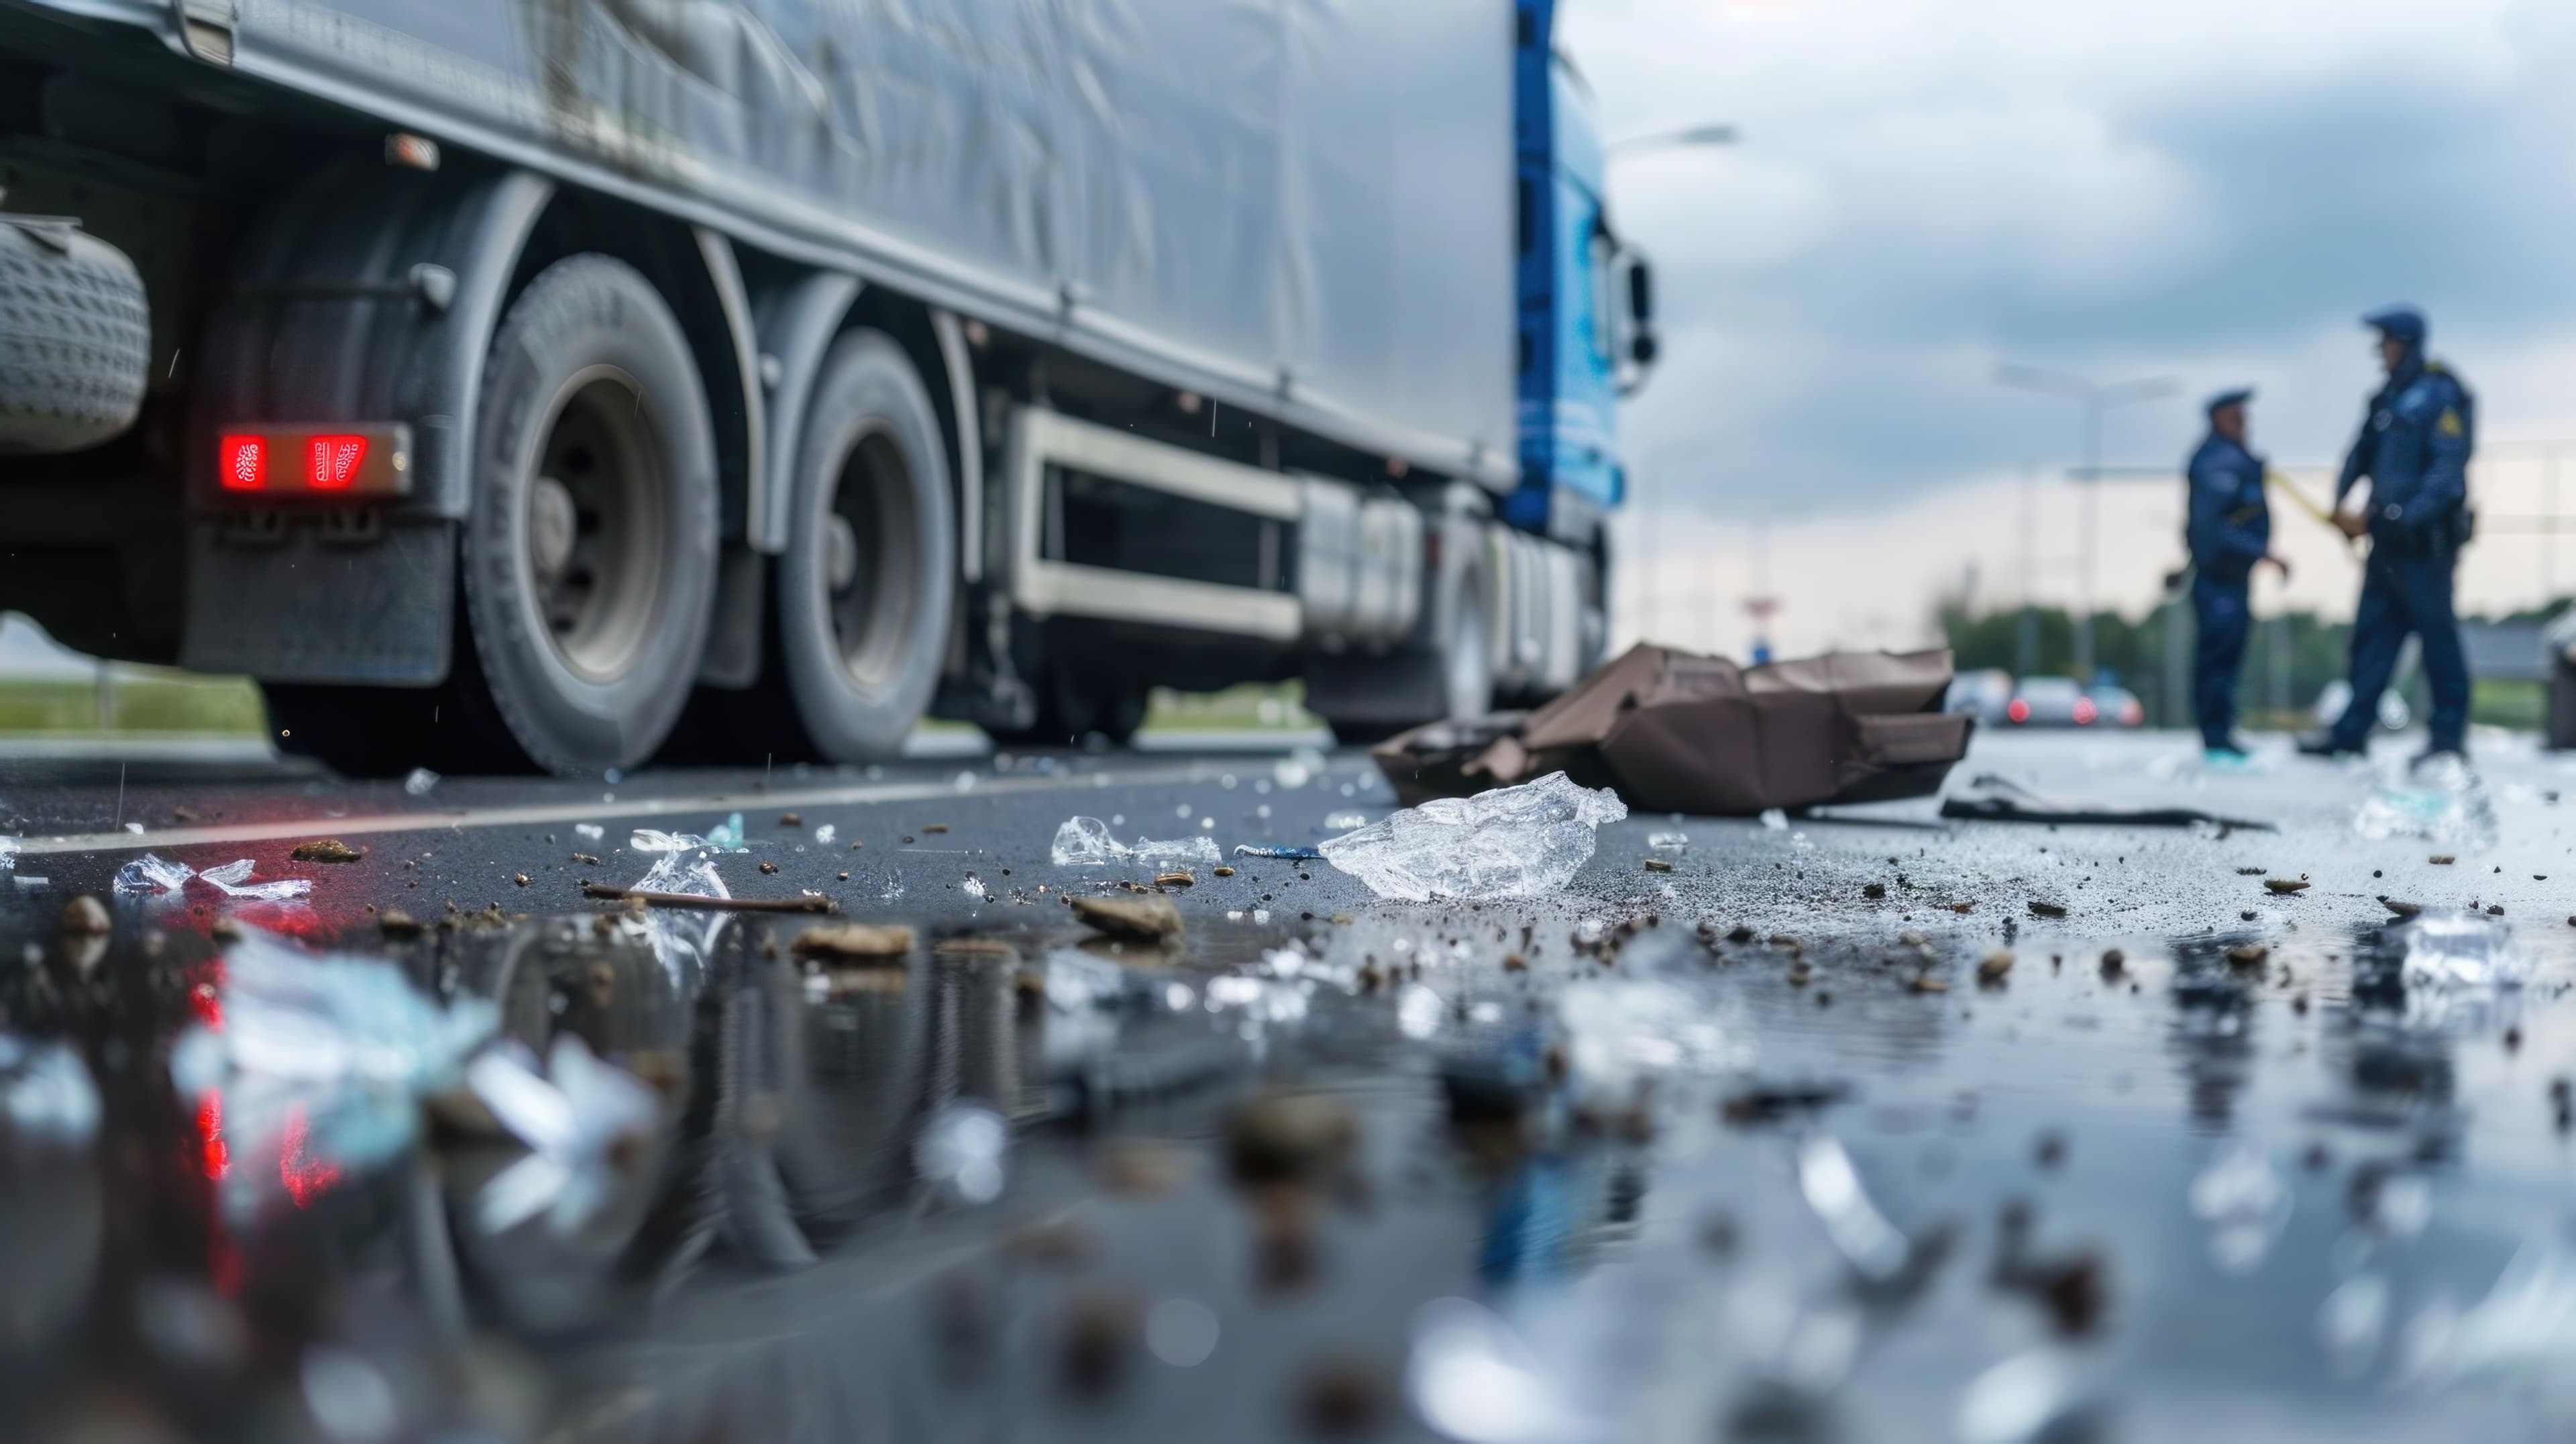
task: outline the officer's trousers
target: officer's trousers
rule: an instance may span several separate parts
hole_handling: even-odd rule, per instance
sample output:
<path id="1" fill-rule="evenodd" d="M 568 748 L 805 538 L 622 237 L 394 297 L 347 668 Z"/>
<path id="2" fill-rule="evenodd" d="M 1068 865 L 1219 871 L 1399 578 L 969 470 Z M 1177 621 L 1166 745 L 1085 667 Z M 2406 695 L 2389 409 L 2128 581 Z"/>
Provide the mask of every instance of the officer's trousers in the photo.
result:
<path id="1" fill-rule="evenodd" d="M 2448 549 L 2427 553 L 2401 553 L 2376 543 L 2366 567 L 2351 638 L 2351 702 L 2333 729 L 2337 744 L 2350 748 L 2362 747 L 2375 720 L 2379 701 L 2392 677 L 2404 638 L 2411 632 L 2420 637 L 2422 661 L 2431 698 L 2430 747 L 2436 751 L 2462 748 L 2470 698 L 2470 681 L 2453 604 L 2454 553 Z"/>
<path id="2" fill-rule="evenodd" d="M 2196 619 L 2196 649 L 2194 673 L 2194 701 L 2205 747 L 2232 747 L 2236 713 L 2236 691 L 2250 629 L 2249 581 L 2219 582 L 2198 574 L 2190 590 Z"/>

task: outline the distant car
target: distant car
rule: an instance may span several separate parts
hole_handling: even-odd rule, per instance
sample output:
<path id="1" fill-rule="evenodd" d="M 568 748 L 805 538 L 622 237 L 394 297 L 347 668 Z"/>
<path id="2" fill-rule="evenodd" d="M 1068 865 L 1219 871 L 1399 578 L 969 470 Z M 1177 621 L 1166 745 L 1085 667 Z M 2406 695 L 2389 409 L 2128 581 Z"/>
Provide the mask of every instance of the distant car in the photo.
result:
<path id="1" fill-rule="evenodd" d="M 1943 711 L 1971 715 L 1981 724 L 1991 726 L 2004 724 L 2007 708 L 2013 696 L 2013 680 L 2009 672 L 1997 667 L 1962 672 L 1954 678 L 1945 696 Z"/>
<path id="2" fill-rule="evenodd" d="M 2036 677 L 2022 680 L 2004 710 L 2004 721 L 2018 727 L 2137 727 L 2144 723 L 2143 705 L 2125 688 L 2106 685 L 2087 690 L 2070 678 Z"/>

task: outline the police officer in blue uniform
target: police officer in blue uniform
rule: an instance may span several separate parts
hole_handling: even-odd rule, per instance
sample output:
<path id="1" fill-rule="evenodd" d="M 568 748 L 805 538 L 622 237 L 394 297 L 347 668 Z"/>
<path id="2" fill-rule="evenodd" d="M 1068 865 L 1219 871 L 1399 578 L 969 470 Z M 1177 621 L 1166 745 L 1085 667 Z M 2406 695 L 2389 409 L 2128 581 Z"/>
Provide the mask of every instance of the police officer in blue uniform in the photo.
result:
<path id="1" fill-rule="evenodd" d="M 2253 392 L 2243 389 L 2220 393 L 2207 403 L 2209 433 L 2189 460 L 2186 540 L 2194 567 L 2191 595 L 2197 626 L 2194 699 L 2207 757 L 2214 762 L 2242 762 L 2247 754 L 2234 733 L 2237 684 L 2250 628 L 2249 593 L 2252 569 L 2267 561 L 2288 576 L 2287 564 L 2269 551 L 2270 519 L 2264 493 L 2265 464 L 2248 450 L 2248 404 Z"/>
<path id="2" fill-rule="evenodd" d="M 2362 752 L 2406 634 L 2417 634 L 2432 702 L 2429 746 L 2414 762 L 2462 754 L 2471 686 L 2453 605 L 2454 560 L 2471 532 L 2465 471 L 2474 443 L 2474 399 L 2455 374 L 2425 356 L 2426 320 L 2412 308 L 2394 307 L 2363 318 L 2376 331 L 2388 381 L 2374 397 L 2337 485 L 2337 524 L 2351 537 L 2369 536 L 2372 544 L 2351 637 L 2351 701 L 2330 731 L 2301 740 L 2300 750 L 2317 756 Z M 2343 509 L 2344 498 L 2363 476 L 2371 481 L 2368 504 L 2356 512 Z"/>

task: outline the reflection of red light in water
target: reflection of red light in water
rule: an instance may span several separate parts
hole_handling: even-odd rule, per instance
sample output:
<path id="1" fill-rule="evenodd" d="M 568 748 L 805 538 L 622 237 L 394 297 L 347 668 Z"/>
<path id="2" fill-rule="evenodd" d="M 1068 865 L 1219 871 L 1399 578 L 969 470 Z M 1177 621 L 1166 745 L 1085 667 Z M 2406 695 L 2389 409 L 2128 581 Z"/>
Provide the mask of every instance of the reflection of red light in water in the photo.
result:
<path id="1" fill-rule="evenodd" d="M 184 976 L 187 983 L 189 1004 L 198 1021 L 209 1029 L 220 1030 L 223 1025 L 223 1008 L 221 991 L 226 980 L 226 973 L 222 958 L 218 955 L 189 968 Z"/>
<path id="2" fill-rule="evenodd" d="M 196 1123 L 201 1143 L 201 1158 L 204 1175 L 210 1179 L 221 1179 L 229 1168 L 228 1146 L 224 1140 L 221 1094 L 210 1090 L 201 1096 L 196 1115 Z"/>
<path id="3" fill-rule="evenodd" d="M 283 1129 L 279 1162 L 280 1177 L 291 1199 L 298 1208 L 309 1207 L 312 1197 L 336 1184 L 341 1174 L 335 1165 L 308 1156 L 308 1122 L 303 1108 L 288 1111 Z"/>

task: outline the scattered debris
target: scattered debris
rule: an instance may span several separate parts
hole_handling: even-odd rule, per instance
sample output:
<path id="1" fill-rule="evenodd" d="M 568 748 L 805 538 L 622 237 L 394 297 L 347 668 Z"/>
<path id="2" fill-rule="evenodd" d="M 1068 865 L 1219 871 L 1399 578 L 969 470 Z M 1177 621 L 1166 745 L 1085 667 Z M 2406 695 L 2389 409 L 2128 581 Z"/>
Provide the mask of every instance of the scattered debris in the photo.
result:
<path id="1" fill-rule="evenodd" d="M 2423 911 L 2423 904 L 2395 899 L 2383 895 L 2377 899 L 2390 913 L 2401 919 L 2415 917 Z M 2576 925 L 2576 917 L 2570 917 L 2571 925 Z"/>
<path id="2" fill-rule="evenodd" d="M 901 925 L 878 925 L 854 922 L 811 926 L 798 935 L 790 949 L 797 957 L 812 958 L 878 960 L 902 958 L 910 953 L 915 942 L 912 928 Z"/>
<path id="3" fill-rule="evenodd" d="M 641 1146 L 662 1122 L 659 1094 L 632 1074 L 596 1058 L 578 1034 L 563 1031 L 554 1037 L 544 1077 L 532 1070 L 512 1048 L 493 1049 L 476 1058 L 466 1071 L 467 1086 L 501 1124 L 531 1151 L 491 1178 L 475 1197 L 475 1221 L 487 1233 L 503 1232 L 542 1213 L 558 1238 L 580 1232 L 623 1192 L 647 1182 L 638 1176 L 645 1151 Z"/>
<path id="4" fill-rule="evenodd" d="M 2266 877 L 2263 885 L 2272 893 L 2278 895 L 2294 895 L 2304 891 L 2312 885 L 2306 878 L 2292 879 Z"/>
<path id="5" fill-rule="evenodd" d="M 400 909 L 388 907 L 377 918 L 378 929 L 388 937 L 401 936 L 415 936 L 423 931 L 423 925 L 408 913 Z"/>
<path id="6" fill-rule="evenodd" d="M 425 796 L 439 785 L 442 779 L 439 774 L 425 767 L 416 767 L 407 774 L 402 785 L 405 794 L 415 797 Z"/>
<path id="7" fill-rule="evenodd" d="M 1981 984 L 1990 986 L 2000 984 L 2010 972 L 2015 962 L 2014 955 L 2008 951 L 1998 950 L 1989 953 L 1980 960 L 1978 967 L 1978 977 Z"/>
<path id="8" fill-rule="evenodd" d="M 1844 1101 L 1852 1095 L 1850 1085 L 1840 1082 L 1806 1084 L 1755 1085 L 1729 1095 L 1720 1105 L 1720 1113 L 1725 1122 L 1738 1127 L 1774 1123 L 1821 1110 Z"/>
<path id="9" fill-rule="evenodd" d="M 2452 865 L 2456 863 L 2456 856 L 2448 854 L 2429 855 L 2427 862 L 2433 865 Z"/>
<path id="10" fill-rule="evenodd" d="M 491 1001 L 469 996 L 439 1002 L 420 991 L 398 965 L 385 959 L 304 953 L 262 932 L 237 926 L 238 940 L 224 952 L 222 976 L 214 998 L 224 1025 L 192 1027 L 172 1048 L 169 1067 L 181 1097 L 196 1098 L 220 1089 L 224 1131 L 234 1157 L 279 1157 L 279 1168 L 233 1168 L 223 1180 L 238 1201 L 251 1207 L 280 1185 L 299 1197 L 338 1178 L 343 1169 L 379 1164 L 408 1148 L 420 1129 L 420 1099 L 461 1085 L 466 1060 L 497 1033 L 500 1013 Z"/>
<path id="11" fill-rule="evenodd" d="M 1674 871 L 1674 864 L 1669 860 L 1649 857 L 1643 860 L 1642 866 L 1644 871 L 1659 873 L 1670 873 Z"/>
<path id="12" fill-rule="evenodd" d="M 1883 899 L 1887 894 L 1886 884 L 1873 882 L 1863 886 L 1862 893 L 1865 898 L 1874 899 Z"/>
<path id="13" fill-rule="evenodd" d="M 1195 876 L 1186 870 L 1176 869 L 1157 873 L 1155 885 L 1168 888 L 1192 888 L 1196 882 Z"/>
<path id="14" fill-rule="evenodd" d="M 837 905 L 827 898 L 810 895 L 781 899 L 734 898 L 621 887 L 597 882 L 585 882 L 582 887 L 583 896 L 596 899 L 637 903 L 653 907 L 747 912 L 830 913 L 837 911 Z"/>
<path id="15" fill-rule="evenodd" d="M 2028 902 L 2029 911 L 2035 916 L 2043 918 L 2062 918 L 2068 916 L 2068 908 L 2062 903 L 2031 898 Z"/>
<path id="16" fill-rule="evenodd" d="M 280 901 L 303 897 L 312 890 L 311 879 L 293 878 L 254 883 L 248 881 L 254 867 L 254 859 L 242 858 L 233 862 L 198 872 L 198 879 L 214 886 L 230 897 L 247 900 Z"/>
<path id="17" fill-rule="evenodd" d="M 1646 811 L 1747 816 L 1773 809 L 1929 796 L 1967 749 L 1970 719 L 1938 710 L 1953 673 L 1948 652 L 1840 654 L 1740 668 L 1731 660 L 1642 644 L 1594 670 L 1557 698 L 1525 715 L 1428 724 L 1383 743 L 1372 754 L 1403 802 L 1417 804 L 1571 770 L 1615 784 L 1618 794 Z M 1802 747 L 1765 746 L 1762 739 L 1785 732 L 1802 734 Z"/>
<path id="18" fill-rule="evenodd" d="M 2267 1155 L 2240 1140 L 2227 1142 L 2190 1186 L 2189 1201 L 2194 1214 L 2208 1226 L 2211 1258 L 2224 1272 L 2247 1274 L 2258 1267 L 2287 1226 L 2294 1205 L 2291 1191 Z"/>
<path id="19" fill-rule="evenodd" d="M 2529 976 L 2532 962 L 2512 946 L 2510 929 L 2478 913 L 2426 913 L 2402 925 L 2406 943 L 2401 975 L 2409 986 L 2476 988 L 2483 987 L 2520 987 Z"/>
<path id="20" fill-rule="evenodd" d="M 104 904 L 95 897 L 84 894 L 70 899 L 60 913 L 58 929 L 66 937 L 96 937 L 108 935 L 112 930 L 112 921 Z"/>
<path id="21" fill-rule="evenodd" d="M 141 857 L 122 865 L 112 884 L 118 894 L 153 894 L 178 891 L 195 872 L 187 865 L 166 860 L 148 852 Z"/>
<path id="22" fill-rule="evenodd" d="M 1423 902 L 1435 897 L 1482 898 L 1529 896 L 1561 889 L 1593 854 L 1597 826 L 1627 817 L 1627 807 L 1613 792 L 1580 787 L 1559 771 L 1531 782 L 1464 798 L 1437 798 L 1324 844 L 1321 851 L 1338 869 L 1356 876 L 1381 896 Z"/>
<path id="23" fill-rule="evenodd" d="M 1153 866 L 1168 862 L 1197 863 L 1214 866 L 1223 860 L 1214 840 L 1204 835 L 1165 841 L 1140 839 L 1133 847 L 1118 842 L 1106 822 L 1094 817 L 1076 816 L 1060 825 L 1052 845 L 1052 861 L 1059 867 Z"/>
<path id="24" fill-rule="evenodd" d="M 1999 775 L 1983 774 L 1974 778 L 1966 789 L 1944 797 L 1939 815 L 1947 819 L 2035 824 L 2180 827 L 2213 826 L 2218 828 L 2272 831 L 2271 823 L 2228 818 L 2192 809 L 2176 808 L 2137 809 L 2090 805 L 2045 797 Z"/>
<path id="25" fill-rule="evenodd" d="M 1229 1169 L 1237 1184 L 1255 1187 L 1279 1184 L 1317 1184 L 1344 1167 L 1357 1146 L 1358 1123 L 1342 1100 L 1325 1094 L 1270 1091 L 1248 1100 L 1233 1111 L 1227 1125 Z"/>
<path id="26" fill-rule="evenodd" d="M 61 1148 L 85 1148 L 95 1140 L 103 1114 L 102 1101 L 90 1072 L 75 1045 L 59 1040 L 33 1040 L 0 1030 L 0 1137 Z"/>
<path id="27" fill-rule="evenodd" d="M 2257 943 L 2245 943 L 2229 947 L 2224 954 L 2231 967 L 2244 968 L 2258 967 L 2270 956 L 2268 946 Z"/>
<path id="28" fill-rule="evenodd" d="M 1155 942 L 1179 937 L 1185 929 L 1181 915 L 1168 897 L 1158 893 L 1139 896 L 1076 896 L 1068 899 L 1075 914 L 1084 924 L 1111 936 Z"/>
<path id="29" fill-rule="evenodd" d="M 299 861 L 329 863 L 349 863 L 359 861 L 363 855 L 361 851 L 338 839 L 319 839 L 298 844 L 290 852 L 291 859 Z"/>
<path id="30" fill-rule="evenodd" d="M 922 1181 L 948 1200 L 973 1206 L 988 1203 L 999 1197 L 1005 1182 L 1009 1129 L 1003 1117 L 992 1109 L 972 1102 L 955 1102 L 942 1107 L 926 1121 L 915 1138 L 912 1151 L 916 1170 Z"/>
<path id="31" fill-rule="evenodd" d="M 1235 856 L 1297 861 L 1309 861 L 1322 860 L 1326 855 L 1317 847 L 1305 845 L 1238 844 L 1233 851 Z"/>

